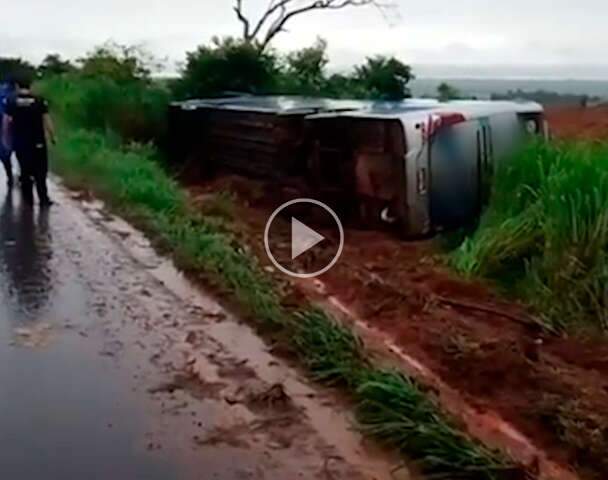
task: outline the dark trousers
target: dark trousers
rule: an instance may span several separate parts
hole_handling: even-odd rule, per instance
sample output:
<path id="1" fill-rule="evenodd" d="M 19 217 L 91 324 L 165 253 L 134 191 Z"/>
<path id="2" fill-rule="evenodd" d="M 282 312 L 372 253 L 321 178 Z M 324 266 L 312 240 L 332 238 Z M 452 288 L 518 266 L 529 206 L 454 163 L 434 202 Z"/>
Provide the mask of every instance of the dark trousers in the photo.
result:
<path id="1" fill-rule="evenodd" d="M 4 147 L 4 145 L 0 145 L 0 162 L 4 167 L 8 183 L 11 184 L 13 183 L 13 175 L 11 161 L 11 156 L 12 152 Z"/>
<path id="2" fill-rule="evenodd" d="M 17 148 L 15 152 L 20 166 L 21 176 L 21 185 L 24 201 L 29 204 L 33 204 L 33 185 L 35 184 L 39 201 L 43 204 L 49 200 L 47 186 L 48 164 L 48 156 L 46 146 L 30 146 L 22 148 Z"/>

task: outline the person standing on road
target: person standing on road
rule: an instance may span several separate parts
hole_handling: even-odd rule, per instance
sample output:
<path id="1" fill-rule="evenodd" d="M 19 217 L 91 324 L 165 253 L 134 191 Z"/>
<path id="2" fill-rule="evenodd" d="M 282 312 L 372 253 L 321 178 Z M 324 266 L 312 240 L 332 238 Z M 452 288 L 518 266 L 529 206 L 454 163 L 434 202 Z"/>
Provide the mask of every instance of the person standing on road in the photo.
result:
<path id="1" fill-rule="evenodd" d="M 28 204 L 33 205 L 33 183 L 35 183 L 39 201 L 41 206 L 47 207 L 53 204 L 48 195 L 47 185 L 48 165 L 47 136 L 52 143 L 56 142 L 53 124 L 48 111 L 48 105 L 46 101 L 31 92 L 31 78 L 22 78 L 17 80 L 17 91 L 6 103 L 3 120 L 3 136 L 5 147 L 9 142 L 9 130 L 12 137 L 13 148 L 20 166 L 21 174 L 21 185 L 24 201 Z"/>
<path id="2" fill-rule="evenodd" d="M 0 161 L 5 169 L 7 184 L 9 188 L 12 188 L 14 182 L 11 159 L 12 153 L 12 144 L 9 131 L 7 134 L 6 146 L 4 141 L 0 141 Z M 13 80 L 11 77 L 7 77 L 2 85 L 0 85 L 0 123 L 3 116 L 6 105 L 14 93 L 15 89 L 15 85 Z"/>

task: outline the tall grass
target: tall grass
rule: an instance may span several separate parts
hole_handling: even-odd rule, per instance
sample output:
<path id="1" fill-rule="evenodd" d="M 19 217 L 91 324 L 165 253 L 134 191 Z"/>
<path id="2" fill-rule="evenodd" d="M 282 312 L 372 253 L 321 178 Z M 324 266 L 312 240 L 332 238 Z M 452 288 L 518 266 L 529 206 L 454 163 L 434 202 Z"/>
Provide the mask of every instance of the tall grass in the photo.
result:
<path id="1" fill-rule="evenodd" d="M 288 344 L 319 381 L 344 387 L 359 405 L 358 420 L 365 431 L 398 448 L 419 464 L 422 471 L 443 478 L 457 478 L 487 480 L 510 478 L 512 464 L 495 452 L 486 449 L 458 430 L 449 418 L 445 417 L 416 383 L 399 374 L 376 367 L 367 359 L 361 342 L 352 332 L 337 324 L 323 312 L 304 305 L 298 312 L 285 308 L 277 288 L 252 256 L 228 234 L 224 233 L 198 212 L 191 209 L 183 190 L 162 170 L 156 150 L 149 146 L 121 143 L 116 135 L 71 127 L 63 129 L 53 159 L 55 168 L 70 186 L 92 190 L 107 201 L 110 206 L 141 227 L 184 267 L 210 275 L 248 312 L 258 325 L 282 332 Z"/>
<path id="2" fill-rule="evenodd" d="M 50 100 L 52 110 L 65 121 L 85 128 L 111 131 L 119 136 L 125 141 L 133 141 L 163 143 L 166 133 L 166 121 L 167 109 L 170 99 L 170 92 L 161 84 L 148 80 L 135 78 L 129 81 L 120 81 L 104 76 L 86 77 L 77 72 L 75 73 L 47 77 L 36 85 L 37 90 Z"/>
<path id="3" fill-rule="evenodd" d="M 482 218 L 479 227 L 452 255 L 452 263 L 460 271 L 469 276 L 483 276 L 499 280 L 509 278 L 513 282 L 512 286 L 536 307 L 548 328 L 562 331 L 579 329 L 608 330 L 608 174 L 608 143 L 565 143 L 531 143 L 497 172 L 493 195 L 488 209 Z"/>

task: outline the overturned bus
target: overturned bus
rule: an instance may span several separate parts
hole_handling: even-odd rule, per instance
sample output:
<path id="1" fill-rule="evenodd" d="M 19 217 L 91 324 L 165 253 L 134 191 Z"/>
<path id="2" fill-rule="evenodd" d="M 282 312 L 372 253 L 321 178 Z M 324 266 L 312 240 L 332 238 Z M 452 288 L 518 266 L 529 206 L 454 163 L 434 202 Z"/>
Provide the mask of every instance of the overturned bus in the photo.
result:
<path id="1" fill-rule="evenodd" d="M 476 101 L 439 102 L 434 100 L 412 99 L 399 102 L 362 102 L 292 97 L 237 97 L 217 100 L 203 100 L 173 105 L 173 122 L 183 136 L 175 150 L 207 172 L 222 168 L 246 175 L 278 179 L 296 177 L 305 180 L 313 196 L 329 204 L 342 215 L 368 227 L 397 229 L 406 237 L 415 237 L 465 225 L 478 217 L 489 195 L 493 171 L 529 134 L 547 136 L 547 129 L 542 107 L 535 103 Z"/>
<path id="2" fill-rule="evenodd" d="M 329 198 L 338 193 L 342 195 L 350 193 L 357 206 L 361 220 L 366 224 L 396 224 L 404 235 L 417 236 L 464 225 L 477 217 L 488 198 L 493 172 L 499 162 L 507 158 L 522 142 L 527 134 L 548 135 L 542 107 L 534 103 L 459 101 L 440 103 L 405 101 L 397 104 L 386 103 L 346 112 L 319 113 L 307 117 L 309 136 L 313 145 L 309 154 L 308 167 L 320 196 Z"/>

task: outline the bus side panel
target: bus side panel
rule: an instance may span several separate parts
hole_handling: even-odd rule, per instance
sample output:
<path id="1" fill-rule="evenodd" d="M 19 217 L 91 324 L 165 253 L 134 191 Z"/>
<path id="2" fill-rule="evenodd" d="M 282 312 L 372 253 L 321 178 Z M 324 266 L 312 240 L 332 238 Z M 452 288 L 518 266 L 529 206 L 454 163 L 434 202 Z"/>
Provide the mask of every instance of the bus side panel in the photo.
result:
<path id="1" fill-rule="evenodd" d="M 425 133 L 423 127 L 426 120 L 422 119 L 418 122 L 407 122 L 403 124 L 405 135 L 406 151 L 402 160 L 404 164 L 404 194 L 402 220 L 402 236 L 407 237 L 418 237 L 428 235 L 431 231 L 429 189 L 429 179 L 428 144 L 424 138 Z"/>
<path id="2" fill-rule="evenodd" d="M 170 154 L 168 157 L 170 162 L 181 167 L 187 166 L 190 161 L 197 158 L 198 152 L 197 147 L 203 134 L 204 126 L 204 120 L 202 112 L 197 109 L 185 109 L 180 105 L 174 104 L 169 107 L 168 118 L 168 146 Z"/>
<path id="3" fill-rule="evenodd" d="M 385 224 L 395 225 L 399 223 L 400 217 L 399 207 L 400 201 L 404 196 L 405 185 L 403 180 L 405 174 L 402 161 L 405 149 L 404 137 L 400 122 L 392 120 L 364 119 L 357 119 L 353 124 L 353 140 L 357 199 L 360 205 L 360 216 L 364 224 L 369 227 L 381 226 Z"/>
<path id="4" fill-rule="evenodd" d="M 368 118 L 331 117 L 309 120 L 309 136 L 313 145 L 308 162 L 308 177 L 320 198 L 339 210 L 341 214 L 358 221 L 362 226 L 373 228 L 396 224 L 400 218 L 399 203 L 404 194 L 404 175 L 402 159 L 405 147 L 402 128 L 398 121 Z"/>
<path id="5" fill-rule="evenodd" d="M 489 159 L 489 144 L 488 131 L 478 121 L 468 121 L 440 130 L 433 138 L 431 142 L 430 159 L 430 183 L 431 217 L 432 223 L 435 230 L 459 227 L 471 222 L 476 218 L 480 211 L 482 172 Z"/>
<path id="6" fill-rule="evenodd" d="M 521 144 L 523 140 L 523 129 L 516 113 L 505 113 L 492 116 L 489 120 L 492 134 L 492 142 L 494 154 L 494 164 L 492 174 L 504 161 L 508 160 Z"/>

